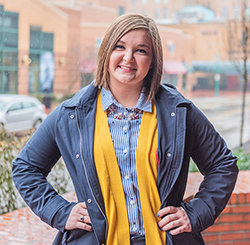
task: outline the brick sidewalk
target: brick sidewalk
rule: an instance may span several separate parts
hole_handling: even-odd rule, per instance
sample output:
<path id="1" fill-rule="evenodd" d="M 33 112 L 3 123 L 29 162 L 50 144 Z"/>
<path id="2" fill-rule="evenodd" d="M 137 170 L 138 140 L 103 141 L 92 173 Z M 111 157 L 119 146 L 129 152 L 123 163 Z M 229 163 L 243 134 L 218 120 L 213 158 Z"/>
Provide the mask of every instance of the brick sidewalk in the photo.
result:
<path id="1" fill-rule="evenodd" d="M 57 230 L 52 228 L 45 223 L 40 220 L 28 207 L 22 209 L 11 212 L 0 216 L 0 244 L 13 245 L 26 245 L 30 244 L 39 245 L 51 245 L 57 233 Z M 68 200 L 75 201 L 75 197 L 73 193 L 69 193 L 63 196 Z"/>
<path id="2" fill-rule="evenodd" d="M 39 219 L 38 217 L 34 215 L 30 209 L 27 207 L 22 209 L 11 212 L 0 216 L 0 244 L 13 245 L 25 245 L 29 244 L 40 245 L 51 245 L 55 236 L 56 236 L 57 230 L 50 227 Z M 250 171 L 241 171 L 239 175 L 237 183 L 233 194 L 230 200 L 229 205 L 235 205 L 239 202 L 242 207 L 243 203 L 241 196 L 244 195 L 244 202 L 250 202 Z M 188 181 L 187 190 L 185 194 L 185 198 L 188 199 L 192 198 L 195 193 L 197 192 L 199 184 L 202 180 L 202 175 L 199 173 L 190 173 Z M 73 193 L 69 193 L 63 196 L 69 200 L 75 201 L 75 197 Z M 212 239 L 208 228 L 208 232 L 205 232 L 204 236 L 205 240 L 209 244 L 209 239 Z M 248 233 L 250 229 L 250 225 L 246 226 Z M 216 224 L 212 227 L 214 228 L 218 227 L 218 224 Z M 249 208 L 244 210 L 243 211 L 249 212 Z M 218 244 L 225 244 L 223 243 L 215 243 Z M 214 234 L 214 230 L 210 229 L 212 230 Z M 240 244 L 244 244 L 246 243 L 240 243 Z"/>
<path id="3" fill-rule="evenodd" d="M 16 245 L 33 244 L 40 245 L 51 244 L 57 232 L 55 229 L 50 228 L 47 224 L 43 223 L 40 219 L 31 212 L 29 208 L 22 208 L 24 209 L 17 210 L 13 212 L 0 216 L 0 244 Z"/>

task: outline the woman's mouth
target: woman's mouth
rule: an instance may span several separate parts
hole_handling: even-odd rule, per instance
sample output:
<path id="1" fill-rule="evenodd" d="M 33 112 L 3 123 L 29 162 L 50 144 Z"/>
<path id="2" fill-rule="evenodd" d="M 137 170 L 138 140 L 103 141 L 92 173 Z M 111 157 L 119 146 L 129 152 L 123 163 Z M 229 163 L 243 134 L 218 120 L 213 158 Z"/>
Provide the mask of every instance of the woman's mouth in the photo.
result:
<path id="1" fill-rule="evenodd" d="M 121 66 L 118 67 L 125 71 L 133 71 L 137 69 L 131 67 L 123 66 L 119 65 Z"/>

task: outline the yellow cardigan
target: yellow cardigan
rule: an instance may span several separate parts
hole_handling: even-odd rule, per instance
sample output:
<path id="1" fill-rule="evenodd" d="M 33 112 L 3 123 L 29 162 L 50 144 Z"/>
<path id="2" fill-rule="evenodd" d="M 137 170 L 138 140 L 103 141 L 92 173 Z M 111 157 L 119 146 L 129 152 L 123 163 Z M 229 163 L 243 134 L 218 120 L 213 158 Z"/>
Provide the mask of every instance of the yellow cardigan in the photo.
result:
<path id="1" fill-rule="evenodd" d="M 103 111 L 100 93 L 99 92 L 97 102 L 94 142 L 94 158 L 104 200 L 106 213 L 108 222 L 108 230 L 107 245 L 126 245 L 130 244 L 130 238 L 129 225 L 127 211 L 123 189 L 119 168 L 109 129 L 107 118 L 106 111 Z M 145 232 L 146 244 L 151 244 L 164 245 L 166 242 L 166 234 L 159 229 L 158 225 L 159 219 L 156 215 L 160 208 L 161 203 L 156 183 L 157 177 L 157 169 L 156 154 L 158 141 L 158 134 L 156 112 L 156 108 L 154 104 L 152 113 L 148 112 L 143 112 L 142 120 L 140 128 L 136 153 L 136 159 L 138 183 L 142 209 L 142 213 Z"/>

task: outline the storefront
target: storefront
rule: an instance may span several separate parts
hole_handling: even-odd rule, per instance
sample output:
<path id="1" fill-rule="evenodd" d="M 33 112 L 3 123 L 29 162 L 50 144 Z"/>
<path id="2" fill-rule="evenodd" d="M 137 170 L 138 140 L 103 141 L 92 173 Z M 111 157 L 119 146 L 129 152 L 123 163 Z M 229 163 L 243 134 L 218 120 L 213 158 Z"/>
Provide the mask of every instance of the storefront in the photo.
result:
<path id="1" fill-rule="evenodd" d="M 232 62 L 228 60 L 226 61 L 194 61 L 192 62 L 195 73 L 196 81 L 194 88 L 194 90 L 210 90 L 215 89 L 215 73 L 221 74 L 219 76 L 219 89 L 221 90 L 242 91 L 243 82 L 242 75 L 244 71 L 244 65 L 242 61 L 237 62 Z M 247 61 L 247 71 L 250 71 L 250 63 Z M 248 88 L 249 91 L 249 85 Z"/>
<path id="2" fill-rule="evenodd" d="M 41 27 L 31 26 L 30 29 L 30 42 L 29 57 L 30 61 L 29 68 L 29 83 L 28 90 L 29 94 L 46 93 L 53 93 L 54 76 L 55 72 L 54 57 L 54 34 L 52 33 L 43 32 Z"/>
<path id="3" fill-rule="evenodd" d="M 164 61 L 163 64 L 163 71 L 164 69 L 163 76 L 163 82 L 171 84 L 179 88 L 179 90 L 181 90 L 185 91 L 186 89 L 187 77 L 187 73 L 188 71 L 186 67 L 182 62 L 178 61 Z"/>
<path id="4" fill-rule="evenodd" d="M 5 11 L 3 6 L 0 4 L 0 93 L 17 93 L 18 81 L 18 13 L 13 12 Z"/>

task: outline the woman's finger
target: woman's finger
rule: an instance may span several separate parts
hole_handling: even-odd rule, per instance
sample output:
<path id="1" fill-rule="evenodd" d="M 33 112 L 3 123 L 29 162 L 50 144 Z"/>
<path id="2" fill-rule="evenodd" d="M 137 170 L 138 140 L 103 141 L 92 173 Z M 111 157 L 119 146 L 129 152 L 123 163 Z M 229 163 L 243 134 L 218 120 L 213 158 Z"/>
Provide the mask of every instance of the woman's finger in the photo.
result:
<path id="1" fill-rule="evenodd" d="M 80 212 L 82 216 L 80 217 L 80 221 L 91 224 L 91 222 L 88 212 L 86 205 L 86 203 L 84 202 L 82 203 L 78 203 L 81 205 L 79 205 L 81 208 L 79 212 Z"/>
<path id="2" fill-rule="evenodd" d="M 160 210 L 157 215 L 157 216 L 162 218 L 162 219 L 158 224 L 161 230 L 166 231 L 170 231 L 171 235 L 176 235 L 185 232 L 191 232 L 191 226 L 190 221 L 185 211 L 182 207 L 174 207 L 170 206 Z"/>
<path id="3" fill-rule="evenodd" d="M 67 221 L 65 225 L 65 229 L 68 230 L 77 229 L 75 228 L 83 229 L 88 231 L 92 231 L 91 221 L 86 207 L 86 203 L 84 201 L 83 203 L 79 203 L 75 205 L 72 209 Z"/>
<path id="4" fill-rule="evenodd" d="M 79 221 L 81 222 L 77 222 L 76 227 L 77 228 L 89 231 L 92 231 L 93 230 L 91 225 L 88 224 L 84 222 Z"/>

